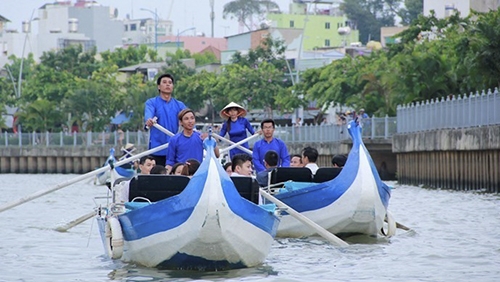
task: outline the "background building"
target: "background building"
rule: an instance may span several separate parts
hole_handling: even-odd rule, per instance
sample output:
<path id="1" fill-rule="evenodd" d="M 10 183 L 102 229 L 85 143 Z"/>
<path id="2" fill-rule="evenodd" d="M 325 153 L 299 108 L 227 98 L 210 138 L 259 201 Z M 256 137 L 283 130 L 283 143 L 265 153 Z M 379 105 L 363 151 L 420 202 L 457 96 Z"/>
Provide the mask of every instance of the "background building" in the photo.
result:
<path id="1" fill-rule="evenodd" d="M 333 48 L 349 46 L 351 42 L 359 42 L 359 32 L 356 27 L 346 16 L 342 14 L 339 8 L 339 1 L 330 0 L 308 1 L 304 1 L 294 0 L 290 5 L 290 10 L 288 14 L 284 13 L 272 13 L 268 14 L 267 18 L 271 27 L 282 28 L 292 28 L 303 29 L 303 37 L 302 50 L 312 50 L 324 48 Z"/>
<path id="2" fill-rule="evenodd" d="M 500 0 L 445 0 L 441 1 L 429 0 L 424 0 L 423 7 L 423 11 L 425 16 L 429 16 L 431 10 L 434 10 L 437 18 L 442 18 L 446 17 L 450 15 L 456 11 L 460 12 L 461 17 L 465 17 L 469 15 L 471 9 L 472 10 L 483 12 L 487 12 L 491 10 L 496 10 L 500 5 Z"/>

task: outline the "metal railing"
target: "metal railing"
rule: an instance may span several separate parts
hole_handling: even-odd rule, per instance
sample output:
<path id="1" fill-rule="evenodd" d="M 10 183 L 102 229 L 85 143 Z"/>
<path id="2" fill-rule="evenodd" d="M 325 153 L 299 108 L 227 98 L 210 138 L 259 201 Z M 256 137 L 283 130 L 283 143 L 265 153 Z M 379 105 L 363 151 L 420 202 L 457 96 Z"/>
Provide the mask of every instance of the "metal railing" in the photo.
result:
<path id="1" fill-rule="evenodd" d="M 497 88 L 492 92 L 491 90 L 474 93 L 455 96 L 449 96 L 445 98 L 422 102 L 413 103 L 408 105 L 398 106 L 397 111 L 397 133 L 405 133 L 443 129 L 451 129 L 493 125 L 500 124 L 500 96 Z"/>
<path id="2" fill-rule="evenodd" d="M 13 146 L 22 147 L 57 147 L 82 146 L 86 147 L 99 146 L 119 146 L 128 143 L 132 143 L 137 146 L 147 145 L 149 138 L 147 131 L 138 131 L 136 132 L 126 131 L 123 140 L 119 140 L 119 134 L 116 132 L 99 132 L 67 133 L 63 132 L 51 133 L 48 132 L 42 133 L 33 132 L 29 133 L 11 133 L 5 132 L 0 135 L 0 148 Z M 295 143 L 336 142 L 348 139 L 350 138 L 345 124 L 336 125 L 306 125 L 297 127 L 293 126 L 277 126 L 275 130 L 274 136 L 281 139 L 286 143 Z M 375 138 L 388 139 L 396 132 L 396 117 L 387 117 L 381 118 L 374 117 L 362 120 L 363 126 L 363 137 L 375 139 Z M 257 139 L 253 139 L 250 143 L 253 144 Z"/>
<path id="3" fill-rule="evenodd" d="M 126 131 L 123 140 L 119 140 L 119 134 L 116 132 L 88 132 L 78 133 L 80 132 L 67 133 L 63 132 L 53 133 L 48 132 L 42 133 L 33 132 L 29 133 L 9 133 L 5 132 L 0 135 L 0 147 L 18 146 L 21 147 L 25 146 L 38 147 L 57 147 L 82 146 L 86 147 L 97 146 L 111 146 L 124 145 L 127 143 L 132 143 L 136 145 L 145 145 L 148 141 L 148 132 L 139 131 L 135 132 Z"/>

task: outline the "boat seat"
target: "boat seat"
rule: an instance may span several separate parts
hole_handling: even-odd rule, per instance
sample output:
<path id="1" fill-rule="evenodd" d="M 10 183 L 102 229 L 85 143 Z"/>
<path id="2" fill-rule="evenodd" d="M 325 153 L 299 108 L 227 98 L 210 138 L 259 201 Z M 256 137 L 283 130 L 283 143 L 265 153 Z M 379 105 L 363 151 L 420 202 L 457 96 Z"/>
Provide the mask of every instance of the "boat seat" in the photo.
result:
<path id="1" fill-rule="evenodd" d="M 257 182 L 254 178 L 250 177 L 238 176 L 232 176 L 234 177 L 230 177 L 234 184 L 237 190 L 242 197 L 256 204 L 260 203 L 259 202 L 259 186 Z"/>
<path id="2" fill-rule="evenodd" d="M 301 167 L 278 167 L 273 170 L 271 174 L 271 184 L 281 183 L 286 181 L 307 182 L 312 182 L 312 173 L 309 168 Z"/>
<path id="3" fill-rule="evenodd" d="M 343 168 L 335 167 L 322 167 L 324 168 L 319 168 L 314 176 L 313 181 L 317 183 L 320 183 L 328 181 L 333 179 L 338 176 L 342 169 Z"/>
<path id="4" fill-rule="evenodd" d="M 145 198 L 152 202 L 156 202 L 181 193 L 185 188 L 189 182 L 190 178 L 182 175 L 139 175 L 130 179 L 129 192 L 129 201 L 132 201 L 134 198 L 139 197 Z M 137 199 L 134 201 L 145 201 L 141 199 Z"/>

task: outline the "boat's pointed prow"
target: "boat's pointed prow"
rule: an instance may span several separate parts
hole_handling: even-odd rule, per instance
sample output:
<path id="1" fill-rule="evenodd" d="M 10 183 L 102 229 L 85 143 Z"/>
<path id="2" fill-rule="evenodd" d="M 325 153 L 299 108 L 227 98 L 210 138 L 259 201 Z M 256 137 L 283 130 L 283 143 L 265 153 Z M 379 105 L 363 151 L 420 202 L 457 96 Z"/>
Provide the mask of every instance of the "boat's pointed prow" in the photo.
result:
<path id="1" fill-rule="evenodd" d="M 362 126 L 356 118 L 348 123 L 348 131 L 352 139 L 353 144 L 344 167 L 334 179 L 319 183 L 304 183 L 300 189 L 277 193 L 276 197 L 294 209 L 298 211 L 317 223 L 322 227 L 335 234 L 352 233 L 359 233 L 371 235 L 378 235 L 383 224 L 390 195 L 390 191 L 385 184 L 381 181 L 371 157 L 362 140 Z M 286 237 L 299 237 L 313 235 L 313 230 L 302 225 L 288 215 L 284 215 L 281 220 L 277 236 Z"/>

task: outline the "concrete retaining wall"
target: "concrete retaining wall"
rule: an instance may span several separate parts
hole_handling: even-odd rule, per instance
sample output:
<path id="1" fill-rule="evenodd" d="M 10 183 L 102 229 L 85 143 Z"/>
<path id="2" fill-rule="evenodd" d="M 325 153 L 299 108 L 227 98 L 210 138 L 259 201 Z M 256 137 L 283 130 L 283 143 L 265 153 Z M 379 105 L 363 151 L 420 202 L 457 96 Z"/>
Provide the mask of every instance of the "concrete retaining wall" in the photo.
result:
<path id="1" fill-rule="evenodd" d="M 403 184 L 416 185 L 421 185 L 438 188 L 461 190 L 481 190 L 489 192 L 500 192 L 500 125 L 493 126 L 450 130 L 444 130 L 394 135 L 392 149 L 397 156 L 397 169 L 398 181 Z"/>

